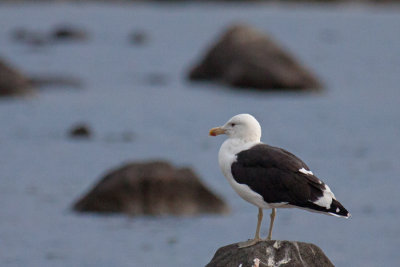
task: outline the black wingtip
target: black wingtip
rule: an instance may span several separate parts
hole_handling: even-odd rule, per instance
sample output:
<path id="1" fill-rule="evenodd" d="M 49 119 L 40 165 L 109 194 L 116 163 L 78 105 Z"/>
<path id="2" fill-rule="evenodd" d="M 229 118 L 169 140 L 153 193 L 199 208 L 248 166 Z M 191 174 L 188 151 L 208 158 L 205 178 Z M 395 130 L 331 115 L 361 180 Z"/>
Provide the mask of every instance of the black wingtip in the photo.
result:
<path id="1" fill-rule="evenodd" d="M 333 198 L 330 209 L 327 211 L 332 215 L 346 218 L 350 218 L 351 216 L 351 215 L 346 208 L 344 208 L 342 204 L 338 201 L 334 199 Z"/>

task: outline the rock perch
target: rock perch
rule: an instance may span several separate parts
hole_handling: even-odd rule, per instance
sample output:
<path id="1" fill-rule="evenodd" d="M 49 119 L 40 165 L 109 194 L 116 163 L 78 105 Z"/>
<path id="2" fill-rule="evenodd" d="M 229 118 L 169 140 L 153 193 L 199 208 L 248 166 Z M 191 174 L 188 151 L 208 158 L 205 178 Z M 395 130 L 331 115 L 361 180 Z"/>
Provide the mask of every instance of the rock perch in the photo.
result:
<path id="1" fill-rule="evenodd" d="M 262 267 L 266 266 L 277 267 L 289 266 L 302 267 L 332 267 L 334 266 L 320 248 L 313 244 L 294 241 L 287 241 L 272 240 L 260 242 L 253 246 L 244 248 L 239 248 L 237 243 L 225 246 L 218 249 L 211 261 L 205 267 L 221 267 L 225 266 L 246 267 Z"/>

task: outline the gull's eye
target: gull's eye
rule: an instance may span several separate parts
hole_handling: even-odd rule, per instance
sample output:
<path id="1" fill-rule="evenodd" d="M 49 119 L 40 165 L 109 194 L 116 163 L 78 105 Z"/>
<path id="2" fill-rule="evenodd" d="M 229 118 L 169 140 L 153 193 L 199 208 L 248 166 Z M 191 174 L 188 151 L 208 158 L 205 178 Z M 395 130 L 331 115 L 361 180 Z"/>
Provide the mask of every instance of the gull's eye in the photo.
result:
<path id="1" fill-rule="evenodd" d="M 233 128 L 236 124 L 235 123 L 231 123 L 231 125 Z"/>

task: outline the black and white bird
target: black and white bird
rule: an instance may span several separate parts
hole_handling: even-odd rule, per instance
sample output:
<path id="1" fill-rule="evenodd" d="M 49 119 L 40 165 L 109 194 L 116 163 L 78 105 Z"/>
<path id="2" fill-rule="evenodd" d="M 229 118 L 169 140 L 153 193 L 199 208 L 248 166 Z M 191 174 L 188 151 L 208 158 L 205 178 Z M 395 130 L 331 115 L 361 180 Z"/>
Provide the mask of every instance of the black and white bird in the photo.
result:
<path id="1" fill-rule="evenodd" d="M 248 114 L 240 114 L 233 117 L 222 126 L 211 129 L 209 133 L 212 137 L 225 133 L 228 137 L 221 146 L 218 157 L 220 167 L 225 177 L 233 188 L 242 198 L 258 207 L 258 221 L 254 239 L 245 242 L 239 243 L 239 247 L 245 247 L 253 245 L 260 241 L 260 227 L 263 215 L 263 209 L 272 209 L 270 225 L 267 240 L 271 240 L 272 230 L 276 212 L 276 208 L 298 208 L 340 217 L 348 218 L 350 214 L 335 197 L 329 187 L 317 177 L 313 173 L 303 161 L 291 153 L 281 148 L 270 146 L 261 142 L 261 126 L 253 116 Z"/>

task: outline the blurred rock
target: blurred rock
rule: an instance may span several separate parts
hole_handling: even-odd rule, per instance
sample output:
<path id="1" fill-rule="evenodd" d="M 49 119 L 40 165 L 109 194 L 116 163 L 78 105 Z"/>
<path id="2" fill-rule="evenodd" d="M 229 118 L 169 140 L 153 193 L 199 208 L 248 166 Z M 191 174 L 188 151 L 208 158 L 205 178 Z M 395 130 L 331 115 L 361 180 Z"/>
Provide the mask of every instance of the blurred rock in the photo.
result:
<path id="1" fill-rule="evenodd" d="M 22 43 L 29 45 L 38 46 L 42 46 L 51 44 L 55 42 L 66 41 L 84 41 L 89 38 L 89 34 L 84 30 L 73 26 L 64 25 L 62 26 L 58 26 L 49 32 L 45 32 L 35 31 L 24 28 L 18 28 L 14 30 L 11 34 L 14 41 Z"/>
<path id="2" fill-rule="evenodd" d="M 69 132 L 69 136 L 75 138 L 89 138 L 92 136 L 92 132 L 90 129 L 90 127 L 85 124 L 79 124 L 77 125 L 72 127 L 70 131 Z"/>
<path id="3" fill-rule="evenodd" d="M 144 78 L 144 83 L 148 85 L 155 86 L 165 86 L 168 84 L 169 80 L 168 76 L 166 74 L 160 73 L 148 73 Z"/>
<path id="4" fill-rule="evenodd" d="M 27 77 L 26 77 L 20 72 L 6 62 L 0 58 L 0 96 L 7 96 L 20 95 L 32 92 L 28 89 L 32 86 Z"/>
<path id="5" fill-rule="evenodd" d="M 47 44 L 48 40 L 47 36 L 44 34 L 39 32 L 33 31 L 28 30 L 24 28 L 16 28 L 12 33 L 12 37 L 14 41 L 34 46 L 41 46 Z"/>
<path id="6" fill-rule="evenodd" d="M 238 266 L 245 267 L 279 266 L 312 267 L 332 267 L 334 266 L 329 259 L 320 248 L 313 244 L 293 241 L 283 241 L 272 240 L 260 242 L 253 246 L 239 249 L 237 243 L 222 247 L 218 249 L 211 261 L 206 267 Z"/>
<path id="7" fill-rule="evenodd" d="M 135 30 L 137 31 L 133 31 L 129 36 L 129 42 L 134 45 L 143 45 L 149 42 L 149 38 L 148 34 L 144 31 L 140 30 Z"/>
<path id="8" fill-rule="evenodd" d="M 245 25 L 236 25 L 229 28 L 222 36 L 209 50 L 202 61 L 190 71 L 189 78 L 192 80 L 216 80 L 237 87 L 241 87 L 261 89 L 292 89 L 300 90 L 321 88 L 321 84 L 305 67 L 301 66 L 295 58 L 277 44 L 267 35 Z"/>
<path id="9" fill-rule="evenodd" d="M 54 29 L 50 35 L 53 40 L 62 41 L 80 41 L 87 40 L 88 38 L 88 33 L 84 30 L 77 27 L 69 26 L 65 25 L 63 26 L 59 26 Z"/>
<path id="10" fill-rule="evenodd" d="M 141 163 L 131 163 L 121 167 L 109 173 L 84 196 L 73 205 L 74 210 L 82 212 L 90 212 L 113 213 L 117 212 L 132 215 L 193 215 L 201 213 L 216 213 L 218 214 L 227 212 L 228 208 L 222 200 L 203 185 L 193 171 L 187 168 L 176 168 L 164 161 L 153 161 Z"/>

